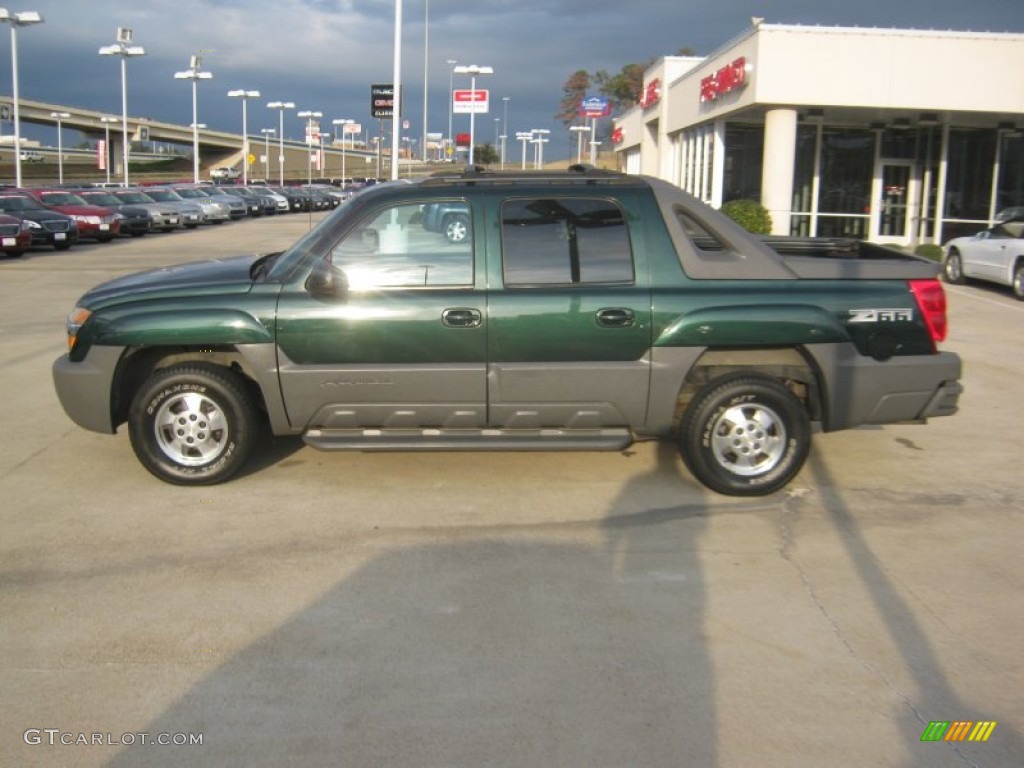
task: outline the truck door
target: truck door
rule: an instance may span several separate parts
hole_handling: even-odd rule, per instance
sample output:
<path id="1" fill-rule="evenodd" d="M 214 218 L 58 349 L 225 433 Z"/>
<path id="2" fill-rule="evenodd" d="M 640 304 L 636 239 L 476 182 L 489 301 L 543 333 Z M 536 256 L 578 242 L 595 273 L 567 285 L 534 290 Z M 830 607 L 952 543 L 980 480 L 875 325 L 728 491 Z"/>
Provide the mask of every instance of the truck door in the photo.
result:
<path id="1" fill-rule="evenodd" d="M 500 259 L 489 260 L 488 325 L 488 425 L 498 428 L 589 428 L 641 424 L 646 414 L 650 368 L 651 300 L 646 278 L 634 263 L 626 215 L 617 200 L 576 195 L 568 191 L 560 194 L 507 198 L 499 202 Z"/>
<path id="2" fill-rule="evenodd" d="M 279 302 L 277 331 L 281 385 L 290 422 L 300 428 L 320 427 L 330 429 L 447 427 L 454 428 L 482 428 L 486 420 L 486 345 L 484 276 L 475 270 L 472 237 L 453 244 L 441 233 L 424 229 L 421 204 L 402 202 L 371 211 L 325 255 L 334 274 L 346 287 L 329 298 L 315 295 L 304 281 L 283 288 Z"/>

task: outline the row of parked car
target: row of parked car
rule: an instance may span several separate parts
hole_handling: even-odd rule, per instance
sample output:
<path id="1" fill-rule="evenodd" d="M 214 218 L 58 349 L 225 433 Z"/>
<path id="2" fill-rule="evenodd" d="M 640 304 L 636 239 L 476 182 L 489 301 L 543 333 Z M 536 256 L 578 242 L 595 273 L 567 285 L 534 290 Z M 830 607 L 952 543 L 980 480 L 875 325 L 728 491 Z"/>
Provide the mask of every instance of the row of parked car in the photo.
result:
<path id="1" fill-rule="evenodd" d="M 339 189 L 314 185 L 295 187 L 194 185 L 185 183 L 131 188 L 90 186 L 74 188 L 32 188 L 0 187 L 0 253 L 18 257 L 34 246 L 48 246 L 64 251 L 83 239 L 106 242 L 120 236 L 140 237 L 154 231 L 167 232 L 252 217 L 309 211 L 331 210 L 341 204 L 348 193 Z"/>

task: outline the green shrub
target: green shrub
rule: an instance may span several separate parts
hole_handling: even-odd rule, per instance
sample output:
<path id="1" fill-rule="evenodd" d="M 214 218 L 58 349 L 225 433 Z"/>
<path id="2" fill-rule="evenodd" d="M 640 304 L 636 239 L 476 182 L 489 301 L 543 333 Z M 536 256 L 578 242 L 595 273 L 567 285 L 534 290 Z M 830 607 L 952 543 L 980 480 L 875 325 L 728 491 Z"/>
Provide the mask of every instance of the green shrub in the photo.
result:
<path id="1" fill-rule="evenodd" d="M 734 200 L 726 203 L 721 207 L 722 212 L 749 232 L 756 234 L 770 234 L 772 229 L 772 221 L 769 213 L 765 207 L 756 201 L 748 200 Z"/>
<path id="2" fill-rule="evenodd" d="M 942 261 L 943 253 L 942 247 L 936 244 L 918 244 L 914 250 L 915 255 L 935 261 Z"/>

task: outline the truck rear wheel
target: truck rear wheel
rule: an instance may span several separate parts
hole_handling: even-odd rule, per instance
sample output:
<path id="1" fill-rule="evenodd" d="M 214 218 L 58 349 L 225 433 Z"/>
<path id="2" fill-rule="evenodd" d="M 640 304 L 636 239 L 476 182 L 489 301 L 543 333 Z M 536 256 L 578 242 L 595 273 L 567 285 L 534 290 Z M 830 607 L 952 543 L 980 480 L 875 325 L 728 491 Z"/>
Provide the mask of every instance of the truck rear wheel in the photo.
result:
<path id="1" fill-rule="evenodd" d="M 453 214 L 445 217 L 443 225 L 443 231 L 448 242 L 455 244 L 464 242 L 467 238 L 469 234 L 469 218 L 463 214 Z"/>
<path id="2" fill-rule="evenodd" d="M 242 467 L 252 450 L 258 431 L 257 409 L 243 381 L 228 370 L 212 366 L 184 364 L 157 372 L 135 394 L 130 407 L 128 421 L 131 443 L 137 457 L 146 469 L 162 480 L 181 485 L 211 485 L 227 480 Z"/>
<path id="3" fill-rule="evenodd" d="M 755 374 L 739 374 L 720 378 L 705 385 L 695 396 L 683 418 L 680 451 L 685 464 L 698 480 L 712 490 L 728 495 L 749 496 L 767 495 L 785 487 L 800 470 L 809 452 L 811 439 L 809 417 L 801 402 L 784 386 L 775 379 Z"/>

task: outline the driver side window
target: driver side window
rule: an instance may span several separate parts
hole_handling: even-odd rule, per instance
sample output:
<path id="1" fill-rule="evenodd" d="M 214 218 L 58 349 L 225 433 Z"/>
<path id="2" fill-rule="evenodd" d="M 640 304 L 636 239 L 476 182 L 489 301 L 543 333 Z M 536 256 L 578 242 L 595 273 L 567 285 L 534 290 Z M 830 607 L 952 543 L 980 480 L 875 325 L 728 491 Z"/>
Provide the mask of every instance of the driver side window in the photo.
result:
<path id="1" fill-rule="evenodd" d="M 467 237 L 456 241 L 429 227 L 423 211 L 430 206 L 409 203 L 386 208 L 370 214 L 343 238 L 331 252 L 331 264 L 345 273 L 349 289 L 354 292 L 393 288 L 471 287 L 473 283 L 473 255 L 471 238 Z M 461 203 L 468 217 L 469 204 Z"/>

